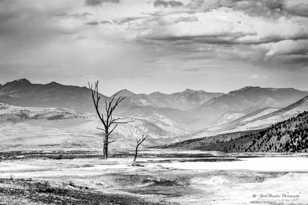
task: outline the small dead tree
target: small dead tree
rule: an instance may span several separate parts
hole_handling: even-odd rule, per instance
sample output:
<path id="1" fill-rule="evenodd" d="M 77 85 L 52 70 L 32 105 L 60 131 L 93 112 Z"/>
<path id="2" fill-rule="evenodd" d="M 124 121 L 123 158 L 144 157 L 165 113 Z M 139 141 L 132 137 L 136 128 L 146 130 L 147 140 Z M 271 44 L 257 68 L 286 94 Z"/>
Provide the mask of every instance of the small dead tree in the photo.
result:
<path id="1" fill-rule="evenodd" d="M 146 137 L 144 134 L 141 138 L 137 138 L 136 141 L 135 154 L 134 155 L 133 164 L 135 164 L 137 159 L 138 155 L 139 148 L 146 139 Z"/>
<path id="2" fill-rule="evenodd" d="M 111 135 L 118 126 L 120 124 L 126 123 L 128 122 L 123 122 L 123 118 L 114 118 L 114 114 L 116 110 L 119 106 L 122 101 L 125 100 L 125 97 L 118 96 L 114 95 L 112 97 L 108 98 L 104 98 L 99 92 L 99 81 L 97 81 L 93 84 L 89 83 L 89 88 L 91 92 L 92 99 L 96 113 L 99 118 L 99 119 L 102 124 L 102 128 L 97 128 L 102 130 L 104 134 L 103 143 L 103 155 L 104 159 L 108 159 L 108 150 L 109 144 L 114 142 L 116 140 L 110 140 Z"/>

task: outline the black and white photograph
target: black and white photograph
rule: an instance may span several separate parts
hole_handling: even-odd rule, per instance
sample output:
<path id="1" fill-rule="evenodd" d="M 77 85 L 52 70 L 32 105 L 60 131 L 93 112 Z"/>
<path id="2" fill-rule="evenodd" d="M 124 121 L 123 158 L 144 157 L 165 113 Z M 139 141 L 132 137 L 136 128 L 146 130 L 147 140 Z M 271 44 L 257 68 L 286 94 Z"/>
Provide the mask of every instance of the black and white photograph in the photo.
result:
<path id="1" fill-rule="evenodd" d="M 0 205 L 308 205 L 308 0 L 0 0 Z"/>

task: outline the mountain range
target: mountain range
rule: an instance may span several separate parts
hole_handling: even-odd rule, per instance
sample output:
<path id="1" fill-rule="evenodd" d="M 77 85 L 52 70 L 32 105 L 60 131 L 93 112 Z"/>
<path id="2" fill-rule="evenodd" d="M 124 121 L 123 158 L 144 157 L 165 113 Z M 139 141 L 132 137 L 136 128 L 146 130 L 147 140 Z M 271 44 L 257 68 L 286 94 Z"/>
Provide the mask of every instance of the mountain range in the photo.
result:
<path id="1" fill-rule="evenodd" d="M 211 136 L 223 133 L 262 129 L 270 125 L 292 117 L 308 108 L 307 98 L 308 92 L 291 88 L 275 88 L 246 87 L 226 93 L 214 93 L 198 90 L 187 89 L 183 91 L 169 94 L 158 92 L 147 94 L 137 94 L 126 89 L 121 90 L 114 94 L 126 97 L 117 114 L 128 118 L 132 122 L 118 129 L 115 134 L 127 140 L 127 135 L 134 137 L 143 134 L 152 135 L 152 140 L 147 142 L 153 145 L 178 141 L 194 138 Z M 2 122 L 10 116 L 14 118 L 16 122 L 31 120 L 35 120 L 36 116 L 41 120 L 60 119 L 68 121 L 77 121 L 74 133 L 74 137 L 77 131 L 87 136 L 86 131 L 97 128 L 99 124 L 96 118 L 90 95 L 90 90 L 86 87 L 65 85 L 55 82 L 44 84 L 35 84 L 26 79 L 20 79 L 0 85 L 0 104 L 8 109 L 2 109 Z M 63 133 L 73 133 L 72 129 Z M 98 131 L 92 131 L 92 135 L 96 135 Z M 103 99 L 109 96 L 102 95 Z M 13 115 L 10 110 L 15 110 Z M 49 127 L 54 122 L 49 122 Z"/>
<path id="2" fill-rule="evenodd" d="M 118 92 L 115 94 L 127 97 L 121 108 L 121 113 L 132 114 L 147 116 L 154 114 L 158 114 L 166 116 L 171 119 L 178 122 L 183 122 L 193 127 L 202 128 L 225 123 L 264 109 L 280 109 L 293 103 L 308 95 L 308 91 L 303 91 L 290 88 L 277 88 L 246 87 L 227 93 L 212 93 L 199 90 L 192 90 L 188 89 L 182 92 L 167 94 L 156 92 L 148 94 L 137 94 L 125 89 Z M 93 112 L 93 106 L 90 97 L 90 91 L 87 87 L 69 86 L 53 82 L 46 84 L 34 84 L 26 79 L 19 79 L 0 86 L 0 102 L 12 105 L 20 106 L 43 107 L 66 108 L 82 113 L 87 112 Z"/>

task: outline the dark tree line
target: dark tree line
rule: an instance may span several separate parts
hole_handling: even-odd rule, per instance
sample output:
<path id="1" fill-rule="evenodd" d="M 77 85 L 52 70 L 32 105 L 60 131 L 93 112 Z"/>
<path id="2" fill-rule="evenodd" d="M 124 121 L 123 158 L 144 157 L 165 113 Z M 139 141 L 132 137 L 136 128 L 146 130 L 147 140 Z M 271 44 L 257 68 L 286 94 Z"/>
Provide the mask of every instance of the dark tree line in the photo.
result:
<path id="1" fill-rule="evenodd" d="M 259 132 L 253 134 L 249 134 L 240 138 L 233 140 L 225 144 L 225 151 L 238 152 L 250 152 L 261 151 L 268 152 L 266 151 L 279 152 L 291 152 L 308 151 L 308 112 L 304 111 L 296 116 L 282 122 L 277 123 L 266 129 Z"/>

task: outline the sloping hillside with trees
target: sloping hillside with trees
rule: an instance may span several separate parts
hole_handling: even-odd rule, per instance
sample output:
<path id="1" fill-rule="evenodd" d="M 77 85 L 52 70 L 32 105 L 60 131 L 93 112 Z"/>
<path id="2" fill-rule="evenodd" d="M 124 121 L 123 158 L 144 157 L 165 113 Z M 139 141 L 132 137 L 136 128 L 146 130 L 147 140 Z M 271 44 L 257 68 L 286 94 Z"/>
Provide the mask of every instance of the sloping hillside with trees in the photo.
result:
<path id="1" fill-rule="evenodd" d="M 202 138 L 192 141 L 186 141 L 174 144 L 167 147 L 206 150 L 211 150 L 227 152 L 308 152 L 308 112 L 306 111 L 301 113 L 296 116 L 282 122 L 273 125 L 265 129 L 243 133 L 237 137 L 229 138 L 229 140 L 220 140 L 222 136 L 221 135 L 210 138 L 210 140 L 207 138 Z M 233 133 L 228 135 L 234 135 Z M 225 136 L 228 136 L 226 133 Z"/>

